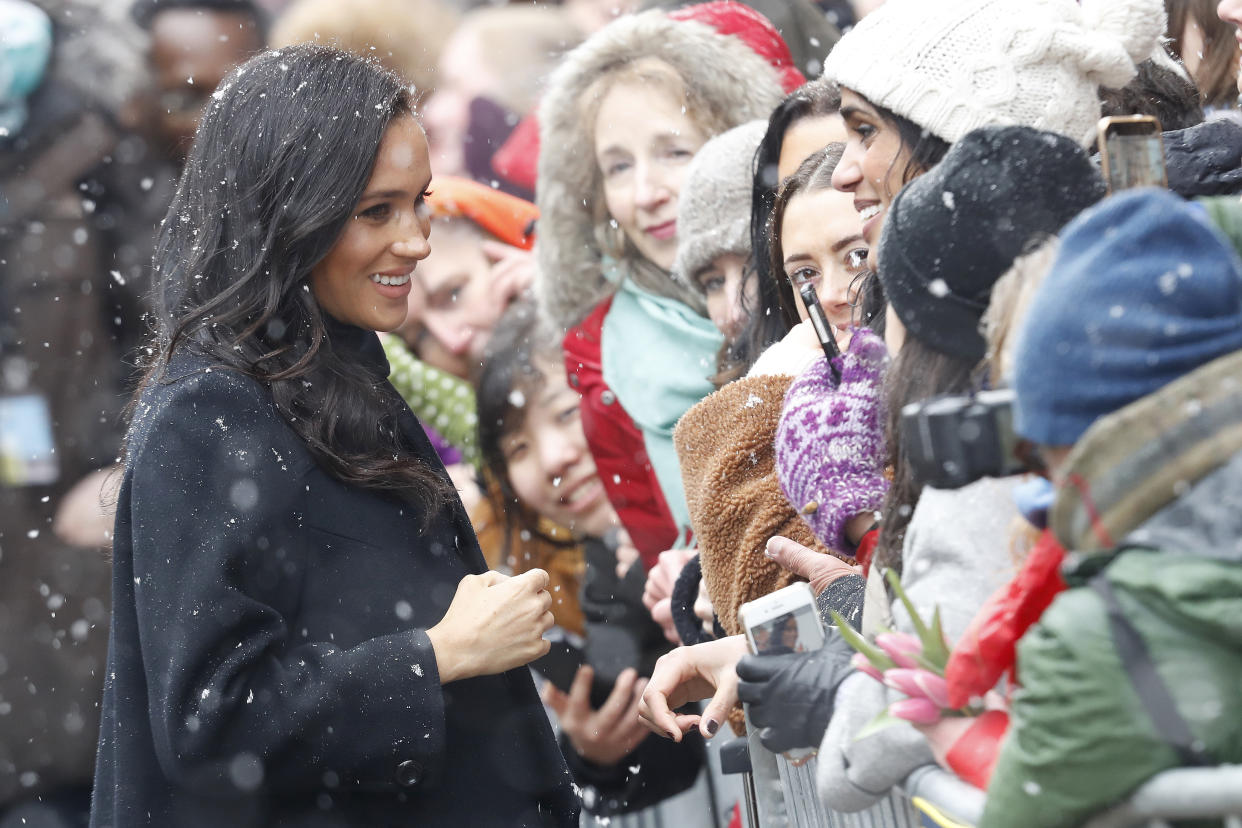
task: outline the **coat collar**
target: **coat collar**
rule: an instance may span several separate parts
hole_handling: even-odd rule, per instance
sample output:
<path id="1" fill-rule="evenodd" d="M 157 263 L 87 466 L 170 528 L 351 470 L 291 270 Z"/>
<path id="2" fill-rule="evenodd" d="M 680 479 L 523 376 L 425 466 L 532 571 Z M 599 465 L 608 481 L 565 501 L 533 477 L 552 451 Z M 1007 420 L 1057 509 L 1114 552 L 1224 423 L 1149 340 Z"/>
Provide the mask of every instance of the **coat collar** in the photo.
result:
<path id="1" fill-rule="evenodd" d="M 1049 526 L 1065 548 L 1083 553 L 1102 552 L 1112 549 L 1167 508 L 1189 496 L 1196 487 L 1223 468 L 1234 466 L 1233 460 L 1242 450 L 1242 350 L 1219 358 L 1093 424 L 1067 458 L 1062 483 L 1049 515 Z"/>
<path id="2" fill-rule="evenodd" d="M 324 312 L 323 316 L 328 341 L 331 347 L 349 362 L 359 364 L 369 372 L 382 378 L 387 378 L 390 372 L 390 366 L 379 338 L 375 332 L 342 322 Z"/>

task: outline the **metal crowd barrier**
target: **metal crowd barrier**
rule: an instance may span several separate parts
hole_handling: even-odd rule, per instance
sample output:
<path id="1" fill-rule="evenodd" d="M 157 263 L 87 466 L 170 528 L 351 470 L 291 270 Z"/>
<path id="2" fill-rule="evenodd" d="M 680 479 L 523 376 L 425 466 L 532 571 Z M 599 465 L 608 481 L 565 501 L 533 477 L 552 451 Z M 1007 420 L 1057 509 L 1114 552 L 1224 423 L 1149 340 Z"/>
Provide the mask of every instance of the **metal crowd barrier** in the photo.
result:
<path id="1" fill-rule="evenodd" d="M 1123 826 L 1144 826 L 1148 828 L 1168 828 L 1170 820 L 1197 819 L 1217 819 L 1227 828 L 1242 828 L 1242 765 L 1222 765 L 1211 768 L 1183 768 L 1164 772 L 1150 779 L 1124 802 L 1089 822 L 1087 828 L 1119 828 Z"/>
<path id="2" fill-rule="evenodd" d="M 746 828 L 912 828 L 973 828 L 981 816 L 986 795 L 938 766 L 924 766 L 911 773 L 904 783 L 871 808 L 850 814 L 825 810 L 816 791 L 815 761 L 796 767 L 782 758 L 774 757 L 751 741 L 756 776 L 768 757 L 775 758 L 783 806 L 769 804 L 766 814 L 761 801 L 758 820 L 743 820 Z M 1172 821 L 1213 819 L 1224 828 L 1242 828 L 1242 765 L 1224 765 L 1211 768 L 1182 768 L 1161 773 L 1149 780 L 1120 804 L 1089 821 L 1083 828 L 1170 828 Z"/>

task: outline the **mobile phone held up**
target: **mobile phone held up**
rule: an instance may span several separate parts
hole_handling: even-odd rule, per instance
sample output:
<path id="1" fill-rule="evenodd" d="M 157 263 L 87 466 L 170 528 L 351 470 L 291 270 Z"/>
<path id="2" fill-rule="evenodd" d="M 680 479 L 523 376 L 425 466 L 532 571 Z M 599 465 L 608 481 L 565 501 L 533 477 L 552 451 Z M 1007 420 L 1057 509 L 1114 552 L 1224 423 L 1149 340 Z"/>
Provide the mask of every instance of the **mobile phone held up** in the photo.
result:
<path id="1" fill-rule="evenodd" d="M 1100 120 L 1097 129 L 1102 174 L 1110 195 L 1129 188 L 1148 187 L 1167 188 L 1167 176 L 1160 122 L 1156 118 L 1146 115 L 1104 117 Z"/>
<path id="2" fill-rule="evenodd" d="M 807 583 L 799 582 L 742 605 L 739 610 L 739 621 L 744 630 L 752 653 L 773 655 L 804 652 L 821 648 L 825 640 L 825 628 L 818 612 L 813 592 Z M 798 750 L 785 753 L 787 760 L 796 761 L 809 757 L 814 750 Z"/>
<path id="3" fill-rule="evenodd" d="M 549 652 L 531 663 L 531 667 L 561 691 L 568 694 L 579 668 L 585 664 L 585 653 L 576 635 L 551 633 L 547 636 L 551 645 Z M 615 676 L 610 678 L 602 675 L 597 671 L 591 686 L 590 702 L 593 709 L 599 709 L 607 699 L 615 683 Z"/>

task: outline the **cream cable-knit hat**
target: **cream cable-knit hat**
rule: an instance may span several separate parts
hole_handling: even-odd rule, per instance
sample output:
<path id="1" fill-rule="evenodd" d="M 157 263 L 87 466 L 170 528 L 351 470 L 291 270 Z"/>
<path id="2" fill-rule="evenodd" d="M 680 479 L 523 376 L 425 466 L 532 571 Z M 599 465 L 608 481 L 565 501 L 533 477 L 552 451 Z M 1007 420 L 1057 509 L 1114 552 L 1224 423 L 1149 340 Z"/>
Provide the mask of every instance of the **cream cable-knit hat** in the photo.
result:
<path id="1" fill-rule="evenodd" d="M 843 37 L 826 60 L 824 76 L 952 143 L 976 128 L 989 125 L 1024 125 L 1063 134 L 1085 145 L 1092 143 L 1101 111 L 1097 87 L 1120 88 L 1136 74 L 1136 64 L 1152 55 L 1167 24 L 1162 0 L 1083 0 L 1081 6 L 1074 0 L 889 0 Z"/>

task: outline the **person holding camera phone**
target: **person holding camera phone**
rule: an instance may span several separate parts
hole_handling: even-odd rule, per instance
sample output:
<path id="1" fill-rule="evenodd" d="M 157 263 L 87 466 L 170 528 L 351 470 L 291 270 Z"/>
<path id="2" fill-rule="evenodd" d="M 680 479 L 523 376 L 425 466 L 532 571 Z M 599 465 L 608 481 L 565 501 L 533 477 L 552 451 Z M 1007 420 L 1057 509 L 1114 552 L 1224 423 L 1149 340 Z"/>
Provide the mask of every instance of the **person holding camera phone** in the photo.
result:
<path id="1" fill-rule="evenodd" d="M 574 539 L 548 539 L 556 544 L 580 543 L 585 557 L 580 603 L 585 621 L 585 643 L 579 655 L 584 663 L 572 677 L 563 665 L 535 661 L 532 668 L 549 678 L 542 695 L 561 723 L 562 747 L 577 784 L 584 790 L 584 808 L 597 818 L 639 811 L 691 787 L 705 758 L 701 742 L 674 745 L 652 736 L 639 722 L 636 708 L 655 660 L 670 648 L 659 626 L 650 618 L 642 602 L 645 573 L 637 564 L 618 574 L 618 548 L 628 540 L 604 492 L 584 435 L 580 415 L 581 395 L 567 383 L 560 344 L 541 327 L 534 307 L 519 302 L 499 321 L 487 350 L 478 380 L 479 439 L 485 470 L 495 482 L 496 509 L 509 523 L 507 535 L 540 536 L 540 518 L 571 530 Z M 573 599 L 558 594 L 555 601 Z"/>
<path id="2" fill-rule="evenodd" d="M 377 331 L 391 331 L 405 319 L 411 275 L 430 251 L 426 197 L 432 183 L 428 151 L 407 83 L 371 62 L 330 48 L 304 45 L 261 53 L 230 73 L 206 110 L 156 249 L 158 330 L 129 425 L 114 544 L 112 622 L 91 825 L 264 826 L 326 824 L 577 826 L 581 807 L 525 664 L 547 652 L 552 600 L 541 569 L 510 578 L 487 570 L 463 508 L 419 423 L 392 388 Z"/>

